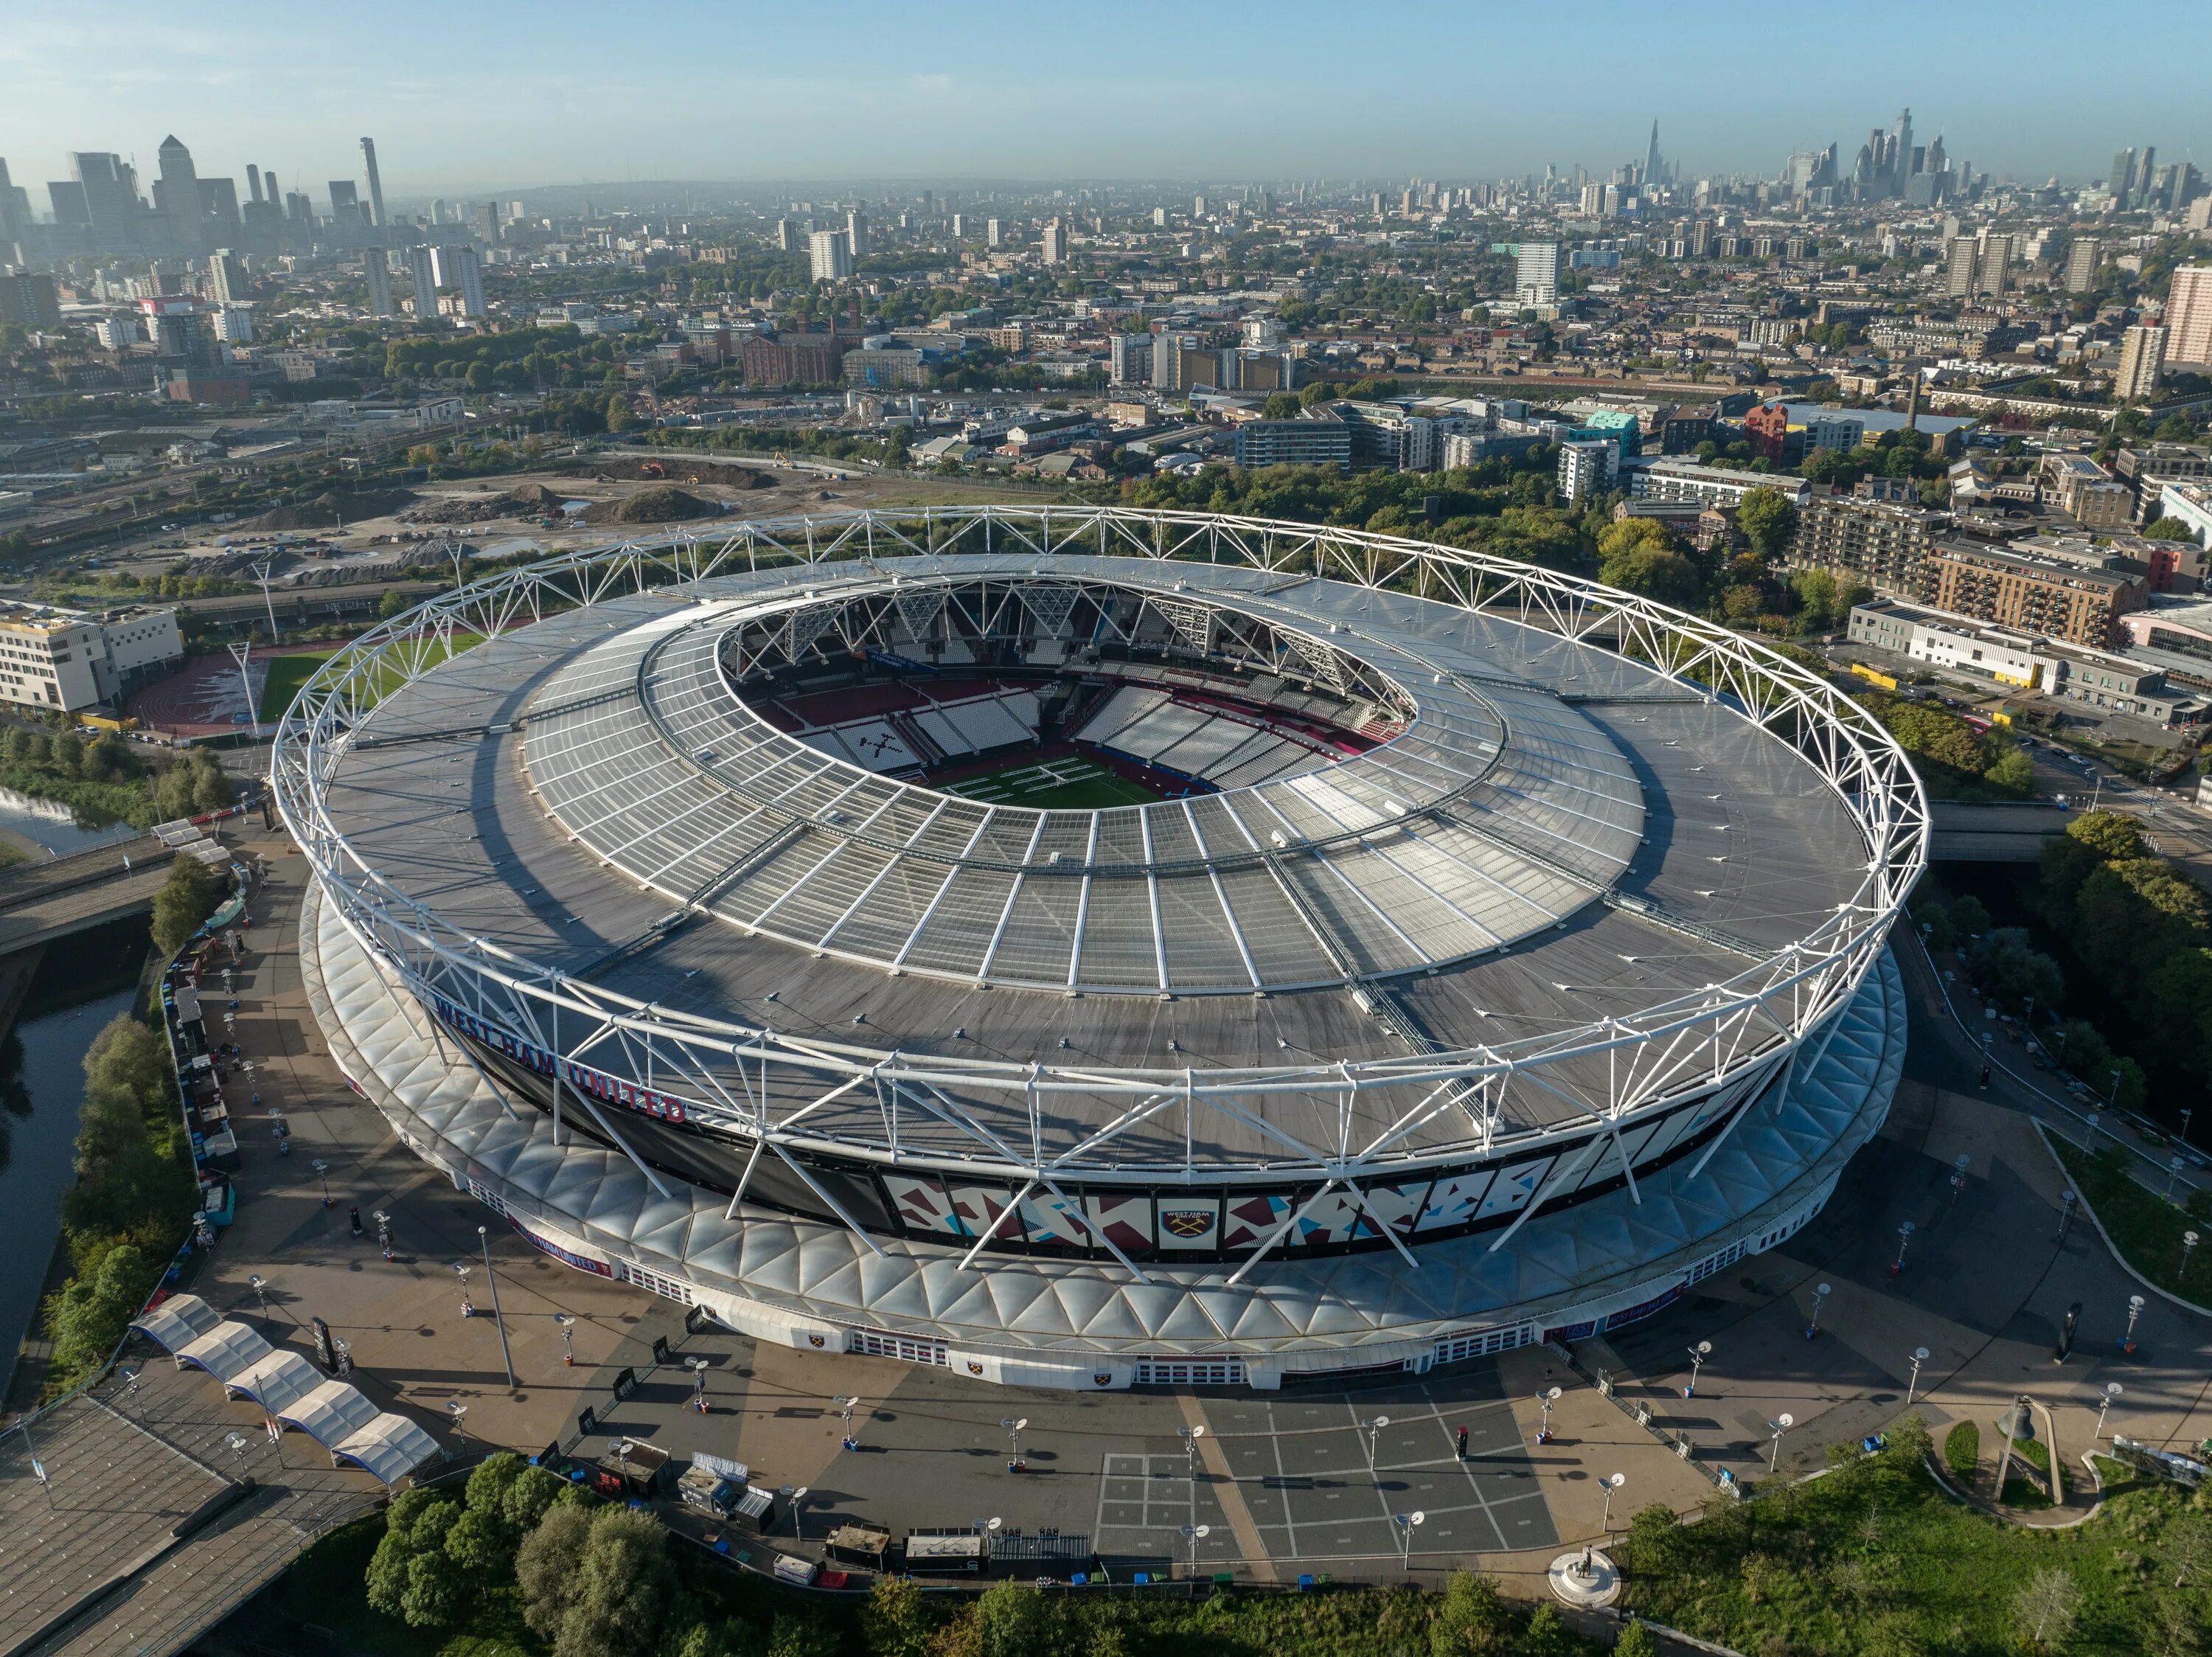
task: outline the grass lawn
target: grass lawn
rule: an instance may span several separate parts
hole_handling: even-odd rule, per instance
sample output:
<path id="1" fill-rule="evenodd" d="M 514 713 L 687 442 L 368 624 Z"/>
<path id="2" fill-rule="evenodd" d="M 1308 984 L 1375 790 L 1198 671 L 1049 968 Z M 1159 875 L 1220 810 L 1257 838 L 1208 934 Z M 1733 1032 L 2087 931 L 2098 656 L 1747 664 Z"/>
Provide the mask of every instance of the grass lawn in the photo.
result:
<path id="1" fill-rule="evenodd" d="M 1042 809 L 1087 810 L 1150 802 L 1158 796 L 1125 780 L 1099 762 L 1078 754 L 1045 761 L 1024 761 L 1003 769 L 945 785 L 944 791 L 988 803 Z"/>
<path id="2" fill-rule="evenodd" d="M 258 716 L 265 724 L 280 719 L 309 679 L 323 666 L 341 652 L 336 651 L 287 655 L 269 659 L 268 672 Z M 439 661 L 481 642 L 480 635 L 455 634 L 451 647 L 436 646 L 435 658 Z M 398 676 L 394 672 L 385 676 L 396 683 Z"/>
<path id="3" fill-rule="evenodd" d="M 2175 1575 L 2165 1561 L 2208 1521 L 2175 1486 L 2142 1487 L 2117 1493 L 2089 1523 L 2061 1532 L 2030 1532 L 2009 1526 L 1944 1496 L 1919 1464 L 1929 1446 L 1923 1431 L 1893 1429 L 1888 1449 L 1873 1457 L 1850 1455 L 1824 1478 L 1768 1492 L 1686 1527 L 1640 1514 L 1631 1533 L 1628 1605 L 1656 1620 L 1753 1654 L 1778 1641 L 1793 1652 L 1943 1654 L 1948 1657 L 2011 1657 L 2021 1649 L 2013 1615 L 2014 1599 L 2039 1570 L 2057 1568 L 2081 1589 L 2080 1620 L 2068 1649 L 2102 1653 L 2150 1651 L 2150 1601 Z"/>
<path id="4" fill-rule="evenodd" d="M 2207 1228 L 2207 1216 L 2196 1216 L 2137 1182 L 2128 1171 L 2131 1159 L 2115 1147 L 2094 1155 L 2052 1130 L 2048 1136 L 2069 1175 L 2094 1209 L 2116 1248 L 2130 1266 L 2160 1287 L 2201 1305 L 2212 1301 L 2212 1249 L 2203 1244 L 2191 1252 L 2185 1278 L 2181 1269 L 2185 1231 Z"/>

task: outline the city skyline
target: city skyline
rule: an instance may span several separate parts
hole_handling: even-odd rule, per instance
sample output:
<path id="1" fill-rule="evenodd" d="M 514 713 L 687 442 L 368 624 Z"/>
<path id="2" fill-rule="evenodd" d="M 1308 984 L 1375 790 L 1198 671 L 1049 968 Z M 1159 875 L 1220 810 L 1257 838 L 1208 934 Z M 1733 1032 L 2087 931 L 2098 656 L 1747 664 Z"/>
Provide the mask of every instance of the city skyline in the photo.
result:
<path id="1" fill-rule="evenodd" d="M 381 134 L 385 193 L 397 203 L 446 192 L 648 181 L 740 186 L 864 180 L 1494 178 L 1580 165 L 1597 174 L 1644 155 L 1650 120 L 1684 175 L 1775 175 L 1792 153 L 1839 144 L 1845 166 L 1868 130 L 1911 107 L 1917 130 L 1985 170 L 2024 179 L 2100 177 L 2116 149 L 2148 143 L 2186 159 L 2208 118 L 2187 94 L 2212 52 L 2192 11 L 2153 5 L 2127 40 L 2067 40 L 2062 119 L 2051 111 L 2051 43 L 2072 16 L 2048 5 L 1911 17 L 1919 50 L 1900 54 L 1894 29 L 1854 33 L 1720 4 L 1676 9 L 1655 30 L 1644 13 L 1603 4 L 1577 14 L 1582 45 L 1564 55 L 1547 19 L 1501 9 L 1453 17 L 1369 11 L 1352 31 L 1340 14 L 1300 4 L 1270 11 L 1267 26 L 1136 6 L 1119 41 L 1171 27 L 1172 52 L 1096 51 L 1095 37 L 1046 18 L 1020 31 L 960 28 L 873 6 L 848 8 L 836 70 L 819 70 L 821 24 L 768 13 L 675 6 L 647 33 L 576 7 L 478 7 L 462 18 L 403 3 L 370 27 L 348 15 L 317 20 L 311 50 L 288 52 L 276 74 L 240 42 L 296 39 L 295 15 L 249 3 L 220 32 L 169 23 L 125 31 L 37 4 L 0 33 L 0 76 L 15 88 L 0 134 L 16 183 L 68 178 L 69 152 L 116 149 L 150 177 L 161 137 L 175 131 L 208 176 L 239 175 L 252 158 L 295 180 L 361 176 L 360 134 Z M 2145 82 L 2139 42 L 2160 38 L 2159 77 Z M 1431 96 L 1406 82 L 1448 66 Z M 680 40 L 686 95 L 670 96 Z M 1817 85 L 1796 69 L 1818 53 Z"/>

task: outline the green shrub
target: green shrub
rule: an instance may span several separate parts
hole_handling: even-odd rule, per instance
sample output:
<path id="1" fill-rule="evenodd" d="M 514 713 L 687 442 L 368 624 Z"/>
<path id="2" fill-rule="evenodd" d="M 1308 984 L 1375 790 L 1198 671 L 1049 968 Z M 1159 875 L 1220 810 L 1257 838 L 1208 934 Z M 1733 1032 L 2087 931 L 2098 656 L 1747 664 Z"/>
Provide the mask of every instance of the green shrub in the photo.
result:
<path id="1" fill-rule="evenodd" d="M 1963 1478 L 1972 1478 L 1978 1470 L 1978 1427 L 1972 1421 L 1960 1421 L 1951 1428 L 1944 1441 L 1943 1457 L 1946 1466 L 1954 1473 Z"/>

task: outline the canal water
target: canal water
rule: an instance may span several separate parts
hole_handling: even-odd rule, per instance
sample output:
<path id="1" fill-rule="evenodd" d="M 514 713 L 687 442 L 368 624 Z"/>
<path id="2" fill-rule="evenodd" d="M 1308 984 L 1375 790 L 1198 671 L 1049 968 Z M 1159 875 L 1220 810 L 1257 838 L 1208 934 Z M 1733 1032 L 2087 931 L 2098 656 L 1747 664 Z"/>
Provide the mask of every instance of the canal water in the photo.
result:
<path id="1" fill-rule="evenodd" d="M 60 856 L 95 847 L 134 839 L 141 832 L 122 820 L 96 828 L 79 827 L 69 807 L 0 787 L 0 830 L 38 845 L 50 856 Z"/>
<path id="2" fill-rule="evenodd" d="M 21 1094 L 9 1090 L 15 1108 L 27 1103 L 27 1115 L 7 1112 L 9 1158 L 0 1172 L 0 1258 L 9 1268 L 0 1275 L 0 1371 L 12 1371 L 17 1349 L 33 1321 L 47 1264 L 59 1235 L 61 1197 L 73 1179 L 73 1147 L 84 1093 L 83 1059 L 99 1030 L 131 1006 L 136 990 L 125 988 L 17 1024 L 21 1045 Z"/>

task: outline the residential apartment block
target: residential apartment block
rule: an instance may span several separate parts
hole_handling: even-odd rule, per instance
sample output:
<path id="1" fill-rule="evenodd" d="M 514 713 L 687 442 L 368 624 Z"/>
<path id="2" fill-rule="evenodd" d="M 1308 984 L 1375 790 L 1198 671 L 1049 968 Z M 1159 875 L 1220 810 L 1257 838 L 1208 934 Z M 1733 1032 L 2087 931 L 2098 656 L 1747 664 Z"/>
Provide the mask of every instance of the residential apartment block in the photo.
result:
<path id="1" fill-rule="evenodd" d="M 2117 618 L 2148 605 L 2148 582 L 2143 577 L 1983 547 L 1952 544 L 1937 546 L 1928 557 L 1934 572 L 1933 602 L 1936 608 L 1978 621 L 2093 648 L 2102 648 L 2115 641 Z"/>
<path id="2" fill-rule="evenodd" d="M 1949 525 L 1948 517 L 1911 505 L 1850 496 L 1816 497 L 1801 507 L 1796 536 L 1784 561 L 1790 569 L 1822 569 L 1860 581 L 1879 594 L 1923 600 L 1930 595 L 1934 579 L 1928 561 L 1937 533 Z"/>

